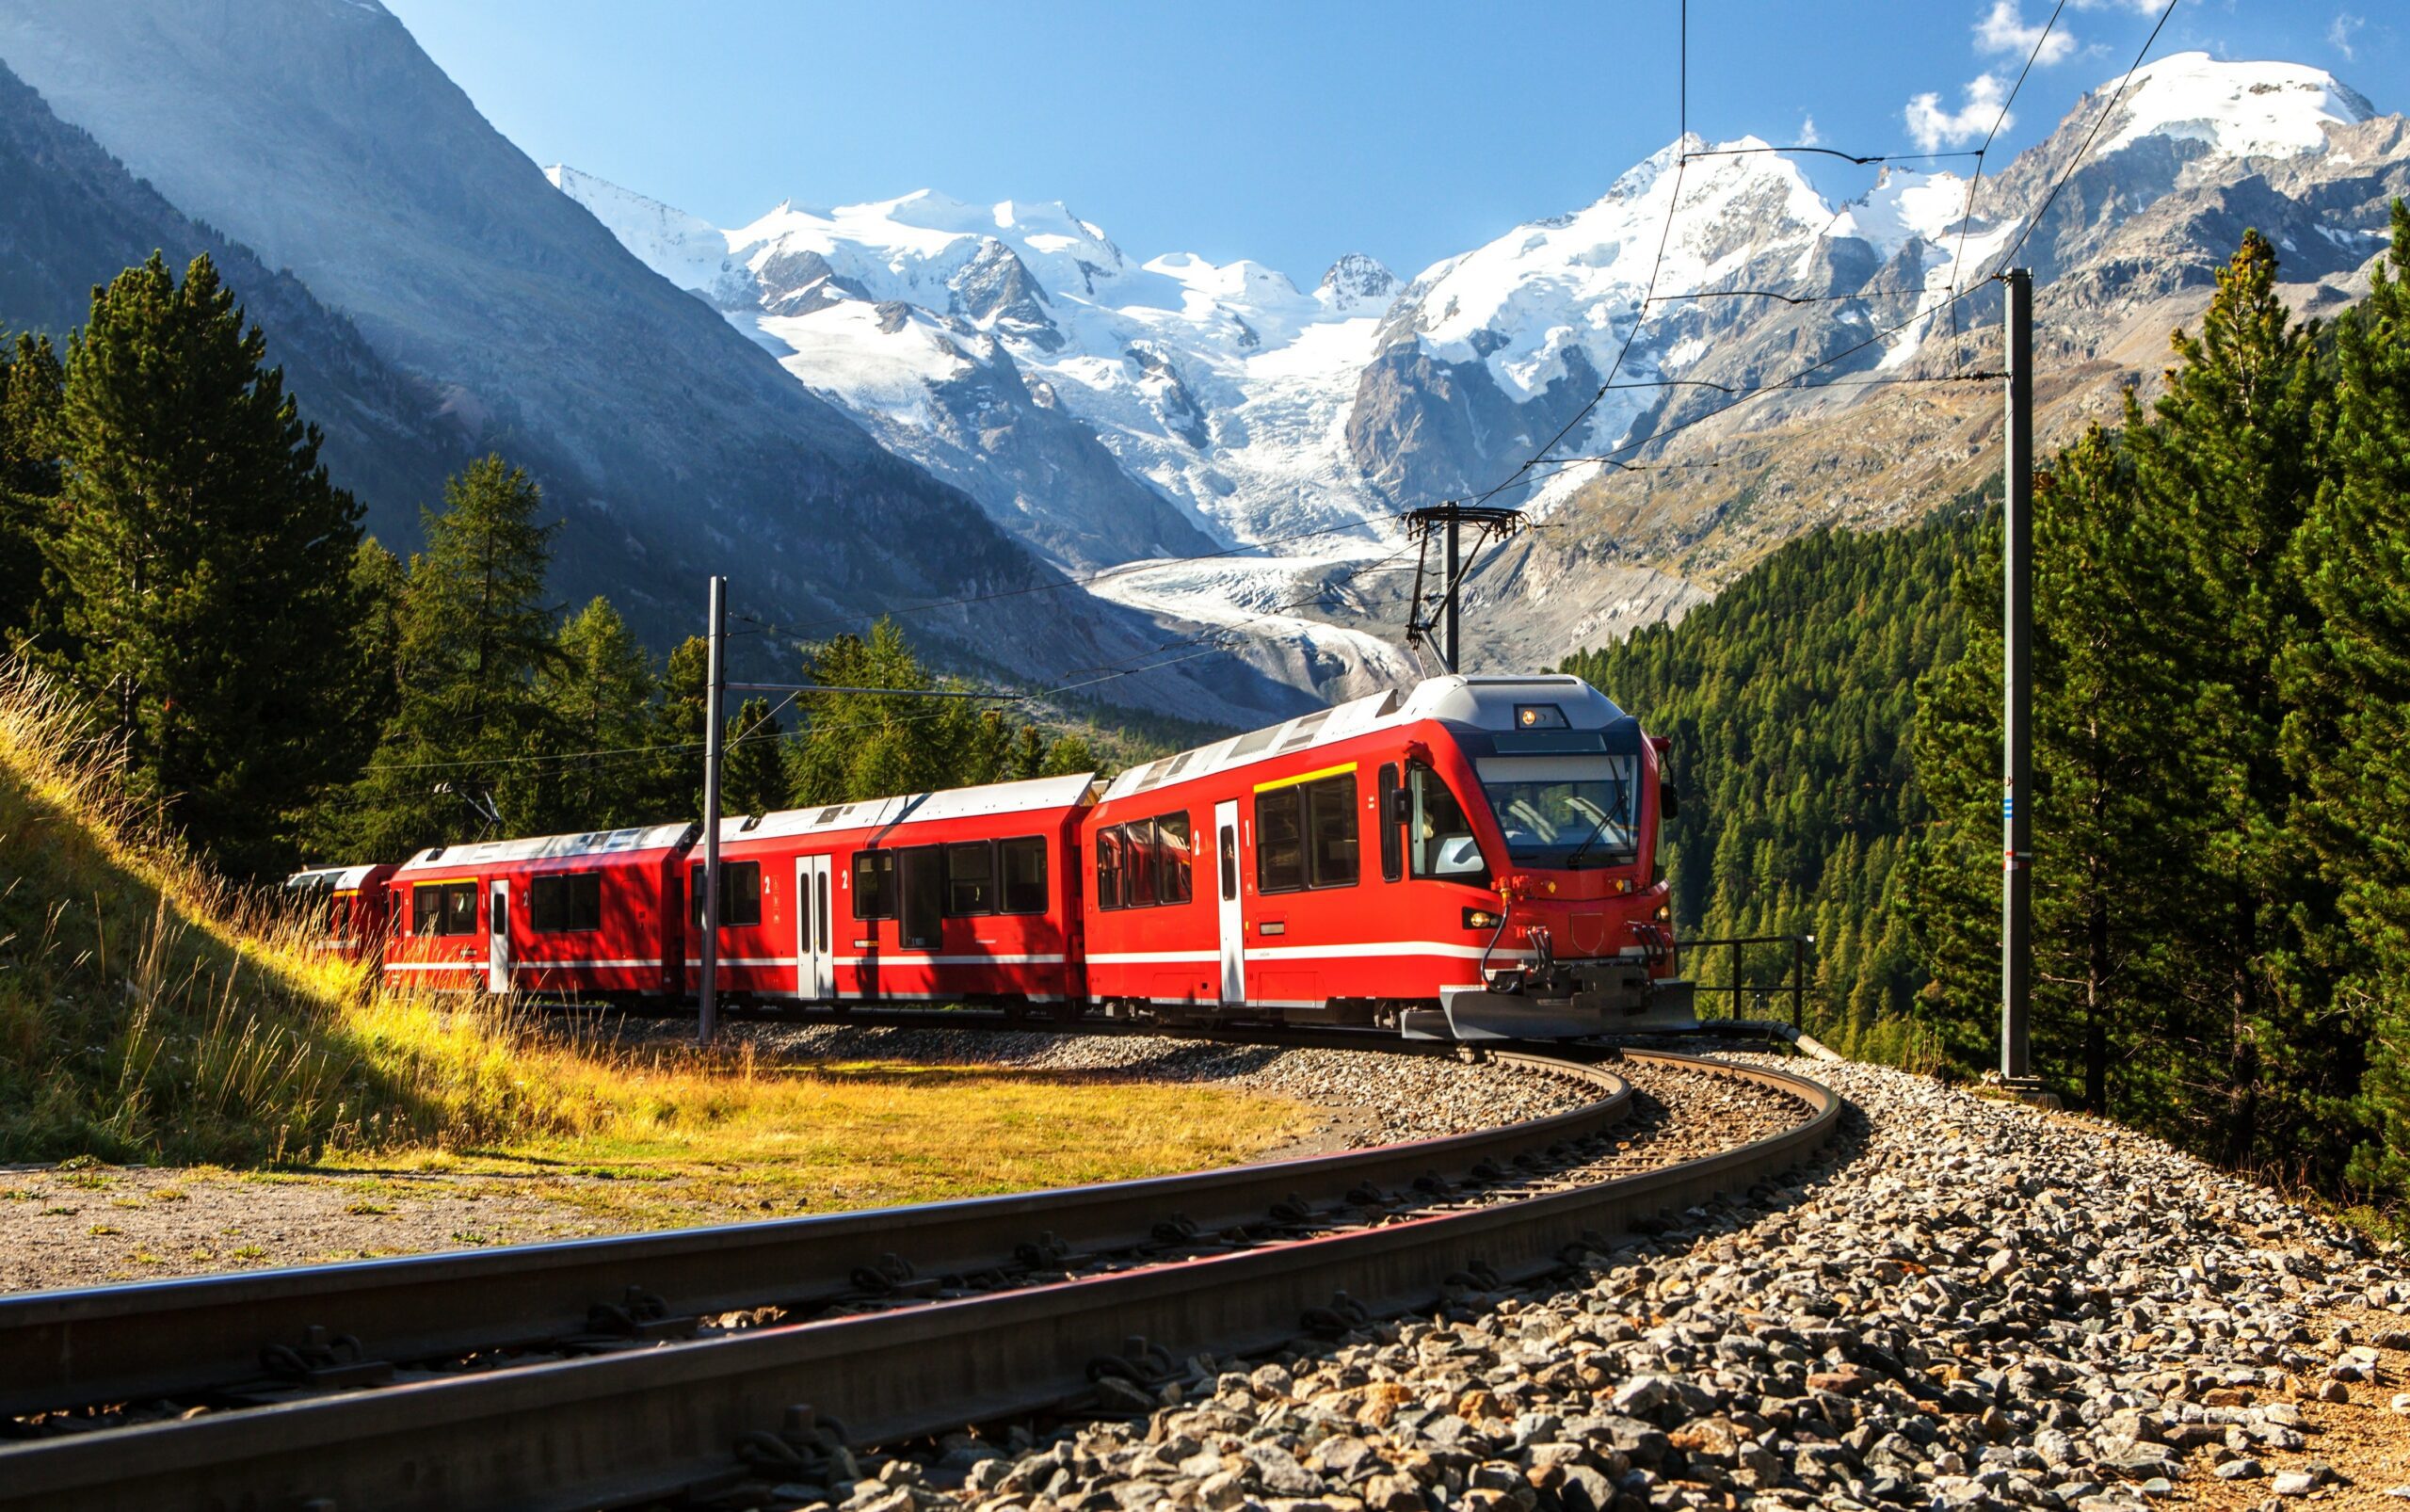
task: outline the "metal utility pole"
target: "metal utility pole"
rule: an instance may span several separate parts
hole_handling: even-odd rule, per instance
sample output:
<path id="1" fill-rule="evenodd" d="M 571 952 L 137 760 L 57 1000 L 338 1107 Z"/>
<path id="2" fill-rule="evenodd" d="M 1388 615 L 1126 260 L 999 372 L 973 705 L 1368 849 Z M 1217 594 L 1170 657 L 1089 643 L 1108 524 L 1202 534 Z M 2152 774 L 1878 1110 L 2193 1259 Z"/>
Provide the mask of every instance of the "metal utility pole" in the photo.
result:
<path id="1" fill-rule="evenodd" d="M 716 1027 L 716 938 L 719 917 L 721 780 L 724 757 L 725 627 L 726 577 L 715 574 L 709 579 L 705 758 L 703 802 L 703 862 L 701 876 L 698 1042 L 708 1046 L 715 1038 Z"/>
<path id="2" fill-rule="evenodd" d="M 1461 671 L 1460 610 L 1462 581 L 1470 565 L 1463 550 L 1461 530 L 1469 523 L 1476 532 L 1470 555 L 1477 557 L 1483 546 L 1494 539 L 1502 541 L 1523 528 L 1527 522 L 1521 509 L 1451 502 L 1411 510 L 1403 515 L 1410 538 L 1420 548 L 1406 633 L 1409 645 L 1427 643 L 1436 635 L 1443 671 Z M 1431 619 L 1423 618 L 1422 609 L 1431 544 L 1435 537 L 1440 541 L 1443 575 L 1439 602 Z"/>
<path id="3" fill-rule="evenodd" d="M 2011 1084 L 2031 1078 L 2029 1019 L 2032 960 L 2032 276 L 2022 268 L 2006 271 L 2004 349 L 2006 362 L 2003 666 L 2004 681 L 2002 799 L 2003 838 L 2000 1072 Z"/>
<path id="4" fill-rule="evenodd" d="M 1444 555 L 1447 587 L 1444 611 L 1442 658 L 1446 671 L 1453 674 L 1461 671 L 1459 621 L 1460 595 L 1460 545 L 1461 511 L 1453 511 L 1446 517 Z"/>

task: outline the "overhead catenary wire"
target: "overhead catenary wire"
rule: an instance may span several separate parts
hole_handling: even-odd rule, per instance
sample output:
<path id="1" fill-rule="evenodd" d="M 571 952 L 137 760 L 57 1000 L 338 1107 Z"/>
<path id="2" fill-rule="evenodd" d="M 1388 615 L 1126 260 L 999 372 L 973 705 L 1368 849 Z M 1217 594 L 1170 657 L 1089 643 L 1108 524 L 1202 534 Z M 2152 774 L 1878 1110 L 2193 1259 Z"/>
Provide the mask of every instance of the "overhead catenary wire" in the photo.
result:
<path id="1" fill-rule="evenodd" d="M 1976 153 L 1976 166 L 1968 184 L 1968 197 L 1963 208 L 1956 249 L 1952 259 L 1952 286 L 1954 291 L 1960 285 L 1966 241 L 1987 153 L 1993 142 L 2009 119 L 2011 107 L 2032 72 L 2064 11 L 2067 0 L 2057 0 L 2025 63 Z M 1955 305 L 1952 309 L 1952 338 L 1954 346 L 1958 335 Z"/>
<path id="2" fill-rule="evenodd" d="M 2179 0 L 2167 0 L 2159 18 L 2084 139 L 2001 262 L 2003 267 L 2011 264 L 2088 154 L 2091 145 L 2116 109 L 2128 88 Z"/>

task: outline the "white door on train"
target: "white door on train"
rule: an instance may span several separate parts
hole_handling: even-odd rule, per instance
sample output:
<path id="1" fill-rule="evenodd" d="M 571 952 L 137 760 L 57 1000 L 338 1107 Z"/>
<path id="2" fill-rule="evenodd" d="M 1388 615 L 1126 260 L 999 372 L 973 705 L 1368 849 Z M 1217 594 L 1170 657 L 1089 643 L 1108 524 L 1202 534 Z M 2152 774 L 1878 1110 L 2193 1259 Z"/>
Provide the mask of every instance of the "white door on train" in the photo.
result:
<path id="1" fill-rule="evenodd" d="M 1245 1001 L 1244 964 L 1245 938 L 1239 867 L 1238 804 L 1235 800 L 1218 802 L 1215 808 L 1215 868 L 1222 1004 L 1234 1006 Z"/>
<path id="2" fill-rule="evenodd" d="M 495 878 L 489 882 L 489 991 L 496 995 L 506 995 L 511 989 L 510 933 L 508 916 L 509 885 L 506 879 Z"/>
<path id="3" fill-rule="evenodd" d="M 796 994 L 800 1000 L 813 1002 L 833 1000 L 834 995 L 831 918 L 831 856 L 822 855 L 797 858 L 795 900 L 796 922 Z"/>

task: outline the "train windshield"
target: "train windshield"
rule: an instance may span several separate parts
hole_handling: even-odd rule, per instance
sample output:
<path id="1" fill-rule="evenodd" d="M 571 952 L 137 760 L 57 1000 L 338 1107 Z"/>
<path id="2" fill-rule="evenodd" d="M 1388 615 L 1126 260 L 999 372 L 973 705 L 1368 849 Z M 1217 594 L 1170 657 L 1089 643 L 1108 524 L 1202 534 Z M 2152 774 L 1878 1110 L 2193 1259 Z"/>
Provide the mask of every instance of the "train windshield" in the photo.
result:
<path id="1" fill-rule="evenodd" d="M 1636 758 L 1631 755 L 1592 755 L 1491 757 L 1475 762 L 1482 786 L 1515 861 L 1525 865 L 1560 868 L 1630 864 L 1636 857 Z"/>

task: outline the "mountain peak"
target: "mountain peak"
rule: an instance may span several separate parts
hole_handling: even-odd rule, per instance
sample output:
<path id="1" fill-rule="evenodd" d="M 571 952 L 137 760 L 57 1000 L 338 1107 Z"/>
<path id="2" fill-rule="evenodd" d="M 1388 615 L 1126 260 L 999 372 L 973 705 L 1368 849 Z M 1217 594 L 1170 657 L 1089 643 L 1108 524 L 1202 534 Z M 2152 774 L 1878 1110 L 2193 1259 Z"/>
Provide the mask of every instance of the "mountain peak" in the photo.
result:
<path id="1" fill-rule="evenodd" d="M 1370 307 L 1384 307 L 1393 298 L 1400 281 L 1380 262 L 1365 254 L 1351 252 L 1341 256 L 1327 270 L 1318 285 L 1315 297 L 1336 312 L 1358 311 Z"/>
<path id="2" fill-rule="evenodd" d="M 2201 140 L 2226 156 L 2294 156 L 2324 150 L 2324 125 L 2356 123 L 2377 114 L 2371 102 L 2321 68 L 2275 61 L 2226 61 L 2193 50 L 2160 59 L 2137 71 L 2119 111 L 2126 124 L 2099 152 L 2102 157 L 2149 136 Z"/>

